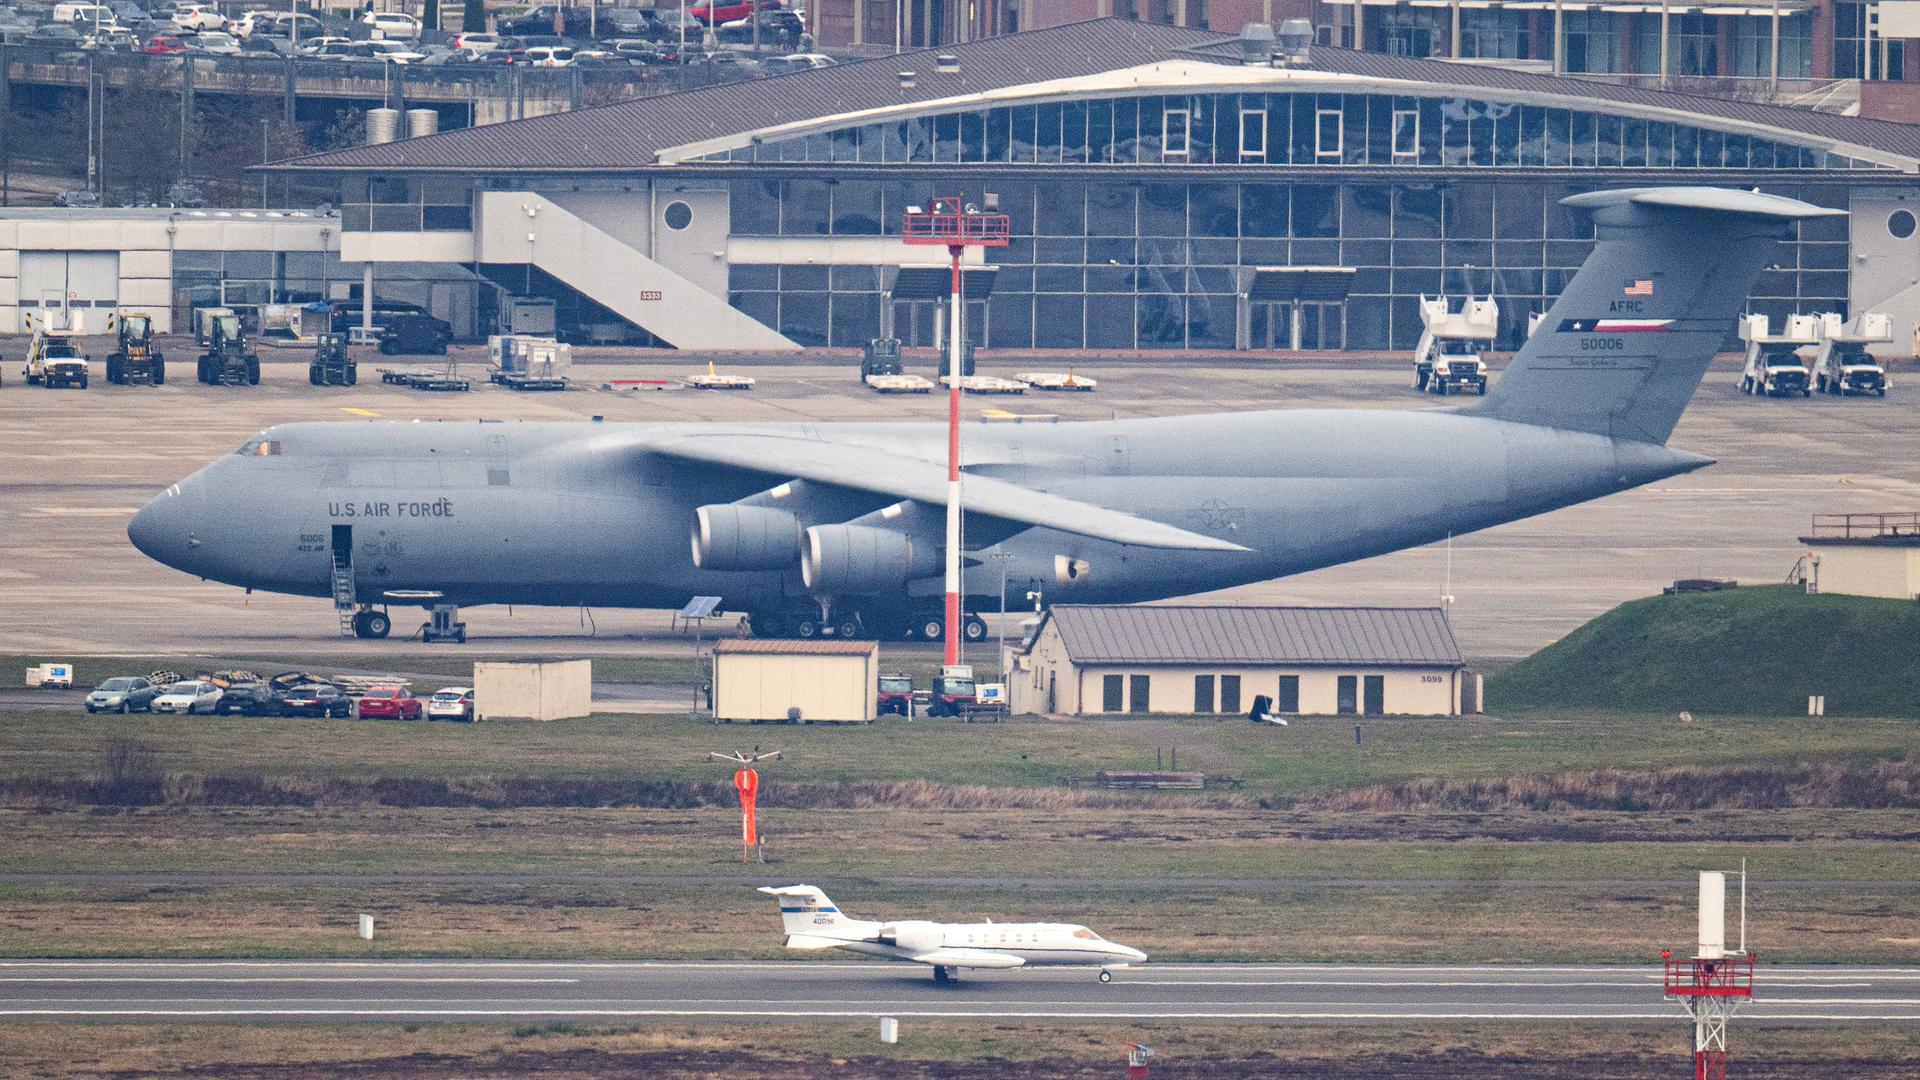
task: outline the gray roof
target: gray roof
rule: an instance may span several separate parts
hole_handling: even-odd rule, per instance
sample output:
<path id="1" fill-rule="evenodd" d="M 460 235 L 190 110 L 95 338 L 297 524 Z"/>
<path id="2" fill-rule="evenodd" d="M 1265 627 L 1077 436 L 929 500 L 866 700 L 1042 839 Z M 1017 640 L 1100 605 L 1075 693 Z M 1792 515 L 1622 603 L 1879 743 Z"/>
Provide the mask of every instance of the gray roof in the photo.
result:
<path id="1" fill-rule="evenodd" d="M 471 173 L 627 172 L 658 167 L 656 155 L 664 149 L 775 126 L 1111 71 L 1174 58 L 1227 61 L 1238 53 L 1235 37 L 1197 29 L 1106 18 L 853 63 L 441 133 L 431 136 L 315 154 L 266 168 L 323 171 L 445 171 Z M 1371 78 L 1453 85 L 1494 96 L 1531 94 L 1590 99 L 1598 109 L 1612 103 L 1669 109 L 1702 117 L 1732 119 L 1920 159 L 1920 127 L 1727 99 L 1645 89 L 1610 82 L 1314 46 L 1307 68 Z M 958 72 L 937 72 L 936 53 L 951 53 L 960 59 Z M 897 73 L 910 70 L 916 73 L 915 87 L 901 90 Z"/>
<path id="2" fill-rule="evenodd" d="M 1431 608 L 1163 606 L 1096 606 L 1056 605 L 1046 615 L 1058 629 L 1070 659 L 1080 664 L 1185 664 L 1416 665 L 1457 666 L 1464 662 L 1443 610 Z"/>

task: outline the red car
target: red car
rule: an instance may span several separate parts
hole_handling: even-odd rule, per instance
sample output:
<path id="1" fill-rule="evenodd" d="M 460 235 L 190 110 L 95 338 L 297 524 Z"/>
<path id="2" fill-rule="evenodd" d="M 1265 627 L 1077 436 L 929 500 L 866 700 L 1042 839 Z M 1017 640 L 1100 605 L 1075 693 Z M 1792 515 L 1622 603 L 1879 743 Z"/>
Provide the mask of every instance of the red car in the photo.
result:
<path id="1" fill-rule="evenodd" d="M 423 718 L 423 704 L 402 687 L 394 686 L 381 686 L 370 689 L 360 700 L 358 706 L 358 716 L 362 719 L 384 719 L 419 720 Z"/>
<path id="2" fill-rule="evenodd" d="M 182 53 L 186 51 L 186 45 L 180 38 L 166 35 L 157 35 L 148 39 L 144 46 L 142 51 L 147 54 L 164 55 Z"/>
<path id="3" fill-rule="evenodd" d="M 717 3 L 710 1 L 687 9 L 691 17 L 703 23 L 716 26 L 730 21 L 746 18 L 761 6 L 758 0 L 732 0 Z M 770 3 L 765 5 L 770 9 L 781 7 L 779 3 Z"/>

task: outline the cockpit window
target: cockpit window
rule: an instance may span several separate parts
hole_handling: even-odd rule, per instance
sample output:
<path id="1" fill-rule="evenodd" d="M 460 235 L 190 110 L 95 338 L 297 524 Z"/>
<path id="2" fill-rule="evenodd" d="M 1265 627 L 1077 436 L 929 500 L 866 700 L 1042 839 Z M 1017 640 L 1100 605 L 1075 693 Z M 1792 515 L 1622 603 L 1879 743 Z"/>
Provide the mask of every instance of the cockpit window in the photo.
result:
<path id="1" fill-rule="evenodd" d="M 1098 934 L 1086 928 L 1082 927 L 1074 930 L 1072 936 L 1077 939 L 1093 941 L 1098 941 L 1102 940 Z"/>
<path id="2" fill-rule="evenodd" d="M 281 443 L 277 440 L 255 438 L 244 444 L 236 453 L 242 456 L 277 456 L 281 454 Z"/>

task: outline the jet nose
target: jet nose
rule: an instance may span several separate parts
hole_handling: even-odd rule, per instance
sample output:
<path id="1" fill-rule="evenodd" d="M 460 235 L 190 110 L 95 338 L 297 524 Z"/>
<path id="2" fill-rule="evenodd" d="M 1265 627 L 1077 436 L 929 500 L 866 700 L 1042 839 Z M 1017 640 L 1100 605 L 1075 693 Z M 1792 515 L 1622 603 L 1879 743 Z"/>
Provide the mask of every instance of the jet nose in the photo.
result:
<path id="1" fill-rule="evenodd" d="M 146 556 L 169 566 L 180 567 L 194 542 L 188 534 L 187 515 L 182 505 L 179 485 L 173 485 L 138 511 L 128 525 L 128 536 L 133 545 Z"/>
<path id="2" fill-rule="evenodd" d="M 1144 963 L 1147 959 L 1147 954 L 1140 950 L 1125 946 L 1117 946 L 1118 953 L 1123 958 L 1134 963 Z"/>

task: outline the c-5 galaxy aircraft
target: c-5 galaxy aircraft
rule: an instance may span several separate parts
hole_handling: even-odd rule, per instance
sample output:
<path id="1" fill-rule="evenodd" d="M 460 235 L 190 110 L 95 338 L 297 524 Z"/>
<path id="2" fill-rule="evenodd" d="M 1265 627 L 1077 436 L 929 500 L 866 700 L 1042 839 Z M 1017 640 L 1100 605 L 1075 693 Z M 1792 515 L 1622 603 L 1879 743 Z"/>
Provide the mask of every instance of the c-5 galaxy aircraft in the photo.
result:
<path id="1" fill-rule="evenodd" d="M 998 607 L 1002 554 L 1011 596 L 1039 589 L 1048 601 L 1137 602 L 1255 582 L 1415 546 L 1607 495 L 1711 464 L 1665 443 L 1774 247 L 1802 219 L 1839 213 L 1786 198 L 1714 188 L 1670 187 L 1583 193 L 1564 202 L 1593 212 L 1597 246 L 1486 398 L 1461 408 L 1428 410 L 1287 410 L 1042 425 L 970 425 L 963 442 L 967 610 Z M 678 607 L 694 595 L 719 595 L 762 635 L 822 633 L 941 636 L 945 426 L 926 423 L 754 424 L 482 423 L 303 423 L 273 427 L 154 498 L 130 523 L 130 540 L 149 557 L 200 577 L 256 589 L 331 598 L 358 635 L 385 637 L 388 604 L 421 604 L 447 621 L 458 604 Z M 985 637 L 984 623 L 966 614 L 965 637 Z"/>

